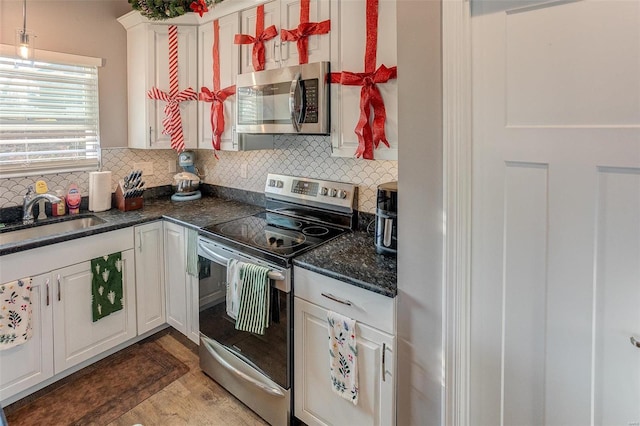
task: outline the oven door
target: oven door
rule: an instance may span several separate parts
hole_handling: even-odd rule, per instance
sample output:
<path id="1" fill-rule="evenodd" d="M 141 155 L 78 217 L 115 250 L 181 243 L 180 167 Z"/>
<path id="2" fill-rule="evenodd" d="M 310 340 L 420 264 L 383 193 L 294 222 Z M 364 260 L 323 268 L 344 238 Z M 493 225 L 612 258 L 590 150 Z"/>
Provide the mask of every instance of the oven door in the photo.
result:
<path id="1" fill-rule="evenodd" d="M 200 343 L 200 365 L 202 370 L 269 422 L 273 424 L 287 424 L 290 411 L 291 355 L 291 330 L 292 298 L 290 279 L 290 270 L 275 266 L 227 248 L 213 241 L 200 237 L 198 242 L 200 307 L 199 317 Z M 227 264 L 230 259 L 269 267 L 273 276 L 280 279 L 271 279 L 271 291 L 270 324 L 263 336 L 235 329 L 235 320 L 226 314 L 226 286 Z"/>

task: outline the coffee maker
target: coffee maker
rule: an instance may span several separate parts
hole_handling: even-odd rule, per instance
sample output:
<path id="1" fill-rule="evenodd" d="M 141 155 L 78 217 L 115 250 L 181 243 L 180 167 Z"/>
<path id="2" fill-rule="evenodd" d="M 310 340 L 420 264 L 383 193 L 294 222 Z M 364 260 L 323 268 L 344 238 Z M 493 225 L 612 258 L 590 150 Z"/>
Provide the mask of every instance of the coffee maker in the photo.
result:
<path id="1" fill-rule="evenodd" d="M 394 256 L 397 254 L 397 181 L 380 184 L 377 190 L 377 203 L 375 229 L 375 240 L 376 252 L 379 254 Z"/>

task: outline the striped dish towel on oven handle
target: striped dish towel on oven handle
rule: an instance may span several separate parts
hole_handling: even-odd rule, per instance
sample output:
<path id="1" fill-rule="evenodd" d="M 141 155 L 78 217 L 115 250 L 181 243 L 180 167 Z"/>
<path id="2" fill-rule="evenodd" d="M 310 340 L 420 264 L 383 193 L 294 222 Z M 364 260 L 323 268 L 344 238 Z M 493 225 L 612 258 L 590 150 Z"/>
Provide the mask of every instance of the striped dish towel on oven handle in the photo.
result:
<path id="1" fill-rule="evenodd" d="M 245 331 L 261 335 L 265 334 L 265 329 L 269 326 L 270 298 L 270 281 L 268 276 L 270 269 L 259 265 L 243 263 L 240 269 L 240 278 L 242 285 L 240 296 L 240 301 L 237 315 L 235 329 Z"/>

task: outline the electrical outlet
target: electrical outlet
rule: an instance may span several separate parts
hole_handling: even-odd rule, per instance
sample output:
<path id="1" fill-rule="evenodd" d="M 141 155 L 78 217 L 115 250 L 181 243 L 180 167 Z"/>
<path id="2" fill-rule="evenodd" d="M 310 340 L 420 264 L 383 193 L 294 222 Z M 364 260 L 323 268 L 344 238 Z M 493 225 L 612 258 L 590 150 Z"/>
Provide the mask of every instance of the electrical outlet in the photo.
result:
<path id="1" fill-rule="evenodd" d="M 240 172 L 241 178 L 247 179 L 248 164 L 246 163 L 242 163 L 241 165 Z"/>
<path id="2" fill-rule="evenodd" d="M 171 160 L 167 160 L 168 168 L 168 172 L 173 173 L 177 172 L 176 171 L 176 165 L 175 161 Z"/>
<path id="3" fill-rule="evenodd" d="M 134 170 L 141 170 L 143 176 L 149 176 L 154 174 L 153 163 L 154 162 L 135 162 L 133 166 Z"/>

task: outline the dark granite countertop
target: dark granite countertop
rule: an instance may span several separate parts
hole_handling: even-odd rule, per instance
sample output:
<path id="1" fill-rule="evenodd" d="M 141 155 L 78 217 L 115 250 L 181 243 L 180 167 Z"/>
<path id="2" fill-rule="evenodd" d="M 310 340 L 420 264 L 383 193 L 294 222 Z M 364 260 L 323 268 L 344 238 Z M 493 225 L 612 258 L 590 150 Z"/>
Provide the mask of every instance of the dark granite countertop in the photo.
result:
<path id="1" fill-rule="evenodd" d="M 145 200 L 144 208 L 131 211 L 123 212 L 115 208 L 105 212 L 83 213 L 79 216 L 94 215 L 104 220 L 104 223 L 84 229 L 0 245 L 0 256 L 23 251 L 87 236 L 99 234 L 156 220 L 165 219 L 197 230 L 205 226 L 251 215 L 264 209 L 260 206 L 213 196 L 206 196 L 199 200 L 178 202 L 173 202 L 167 197 Z M 295 265 L 320 273 L 350 284 L 394 298 L 397 292 L 396 277 L 396 259 L 376 254 L 372 234 L 358 231 L 344 235 L 294 259 Z"/>
<path id="2" fill-rule="evenodd" d="M 361 231 L 347 233 L 319 247 L 293 259 L 294 265 L 346 282 L 389 297 L 395 297 L 397 293 L 397 275 L 396 258 L 382 255 L 376 253 L 373 234 Z"/>
<path id="3" fill-rule="evenodd" d="M 142 209 L 123 212 L 115 208 L 104 212 L 93 213 L 89 212 L 83 213 L 79 216 L 95 215 L 106 222 L 91 227 L 70 232 L 31 239 L 18 242 L 0 245 L 0 256 L 87 236 L 99 234 L 156 220 L 165 219 L 196 229 L 214 223 L 219 223 L 245 216 L 249 216 L 264 209 L 261 207 L 236 201 L 212 197 L 204 197 L 198 200 L 190 201 L 174 202 L 167 198 L 146 200 Z M 60 219 L 69 219 L 68 215 Z M 46 223 L 56 221 L 51 219 Z M 4 229 L 11 229 L 10 225 Z"/>

